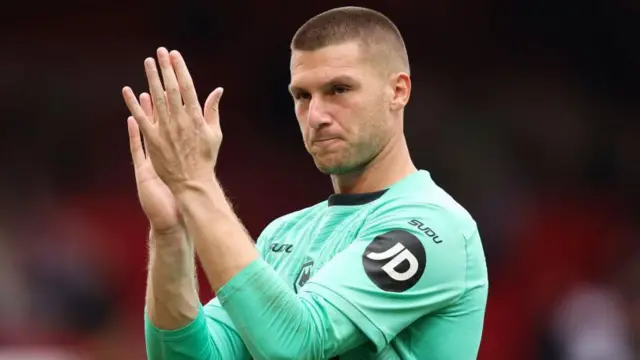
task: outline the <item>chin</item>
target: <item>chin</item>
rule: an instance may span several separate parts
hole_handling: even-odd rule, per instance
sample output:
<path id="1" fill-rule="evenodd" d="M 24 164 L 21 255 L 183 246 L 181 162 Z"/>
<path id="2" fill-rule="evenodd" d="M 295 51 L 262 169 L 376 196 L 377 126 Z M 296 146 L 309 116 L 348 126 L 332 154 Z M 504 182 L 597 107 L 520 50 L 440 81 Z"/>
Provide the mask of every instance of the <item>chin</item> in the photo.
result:
<path id="1" fill-rule="evenodd" d="M 322 159 L 314 158 L 315 164 L 319 171 L 326 175 L 342 175 L 362 170 L 366 164 L 355 164 L 344 159 Z"/>
<path id="2" fill-rule="evenodd" d="M 344 165 L 339 161 L 335 161 L 335 159 L 324 159 L 314 158 L 315 165 L 320 172 L 326 175 L 334 175 L 339 174 L 344 172 Z"/>
<path id="3" fill-rule="evenodd" d="M 345 174 L 350 172 L 349 169 L 342 167 L 329 167 L 321 165 L 317 165 L 318 170 L 322 173 L 326 175 L 340 175 Z"/>

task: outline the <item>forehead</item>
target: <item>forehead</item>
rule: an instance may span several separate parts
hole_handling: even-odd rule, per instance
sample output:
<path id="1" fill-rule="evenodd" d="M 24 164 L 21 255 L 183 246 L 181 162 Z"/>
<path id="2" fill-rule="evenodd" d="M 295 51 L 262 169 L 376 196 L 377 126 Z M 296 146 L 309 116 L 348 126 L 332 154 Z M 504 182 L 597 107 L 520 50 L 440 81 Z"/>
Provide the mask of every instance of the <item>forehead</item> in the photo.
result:
<path id="1" fill-rule="evenodd" d="M 361 77 L 367 69 L 366 63 L 363 56 L 363 50 L 359 44 L 355 42 L 329 46 L 313 51 L 304 51 L 294 50 L 292 53 L 290 66 L 291 76 L 291 85 L 296 87 L 313 86 L 313 83 L 327 81 L 336 76 L 349 76 L 355 78 Z"/>

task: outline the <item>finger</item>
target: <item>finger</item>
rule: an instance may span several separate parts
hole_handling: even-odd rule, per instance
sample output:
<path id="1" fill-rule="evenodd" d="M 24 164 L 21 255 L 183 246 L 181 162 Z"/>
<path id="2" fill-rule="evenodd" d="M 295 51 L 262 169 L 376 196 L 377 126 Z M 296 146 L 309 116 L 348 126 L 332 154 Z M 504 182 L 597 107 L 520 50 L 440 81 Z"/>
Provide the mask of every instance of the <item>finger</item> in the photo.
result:
<path id="1" fill-rule="evenodd" d="M 149 117 L 150 117 L 152 123 L 155 124 L 157 123 L 157 115 L 158 114 L 154 113 L 153 104 L 151 100 L 151 98 L 147 93 L 143 93 L 141 96 L 141 104 L 143 108 Z M 148 109 L 145 109 L 145 104 L 143 104 L 142 99 L 143 96 L 147 98 L 145 101 L 148 101 Z M 163 91 L 163 94 L 165 102 L 167 102 L 167 95 L 166 91 Z M 150 112 L 148 113 L 147 112 L 147 110 Z"/>
<path id="2" fill-rule="evenodd" d="M 153 126 L 150 121 L 147 117 L 143 109 L 138 102 L 138 101 L 131 88 L 129 87 L 124 87 L 122 91 L 123 97 L 131 113 L 137 122 L 139 127 L 146 136 L 150 136 L 152 134 Z"/>
<path id="3" fill-rule="evenodd" d="M 158 60 L 162 74 L 162 77 L 164 81 L 165 91 L 166 89 L 170 109 L 180 109 L 182 106 L 182 99 L 178 82 L 167 49 L 161 46 L 157 51 Z"/>
<path id="4" fill-rule="evenodd" d="M 144 112 L 148 119 L 150 119 L 153 123 L 153 108 L 151 98 L 149 94 L 147 93 L 142 93 L 140 96 L 139 101 L 142 108 Z"/>
<path id="5" fill-rule="evenodd" d="M 150 95 L 146 93 L 142 93 L 140 96 L 140 103 L 147 117 L 153 125 L 156 121 L 153 112 L 153 108 L 151 99 Z M 143 137 L 142 141 L 144 152 L 148 157 L 148 153 L 149 155 L 147 142 Z"/>
<path id="6" fill-rule="evenodd" d="M 169 114 L 168 105 L 164 95 L 164 91 L 155 62 L 153 58 L 147 58 L 144 63 L 150 91 L 151 95 L 152 103 L 155 114 L 157 120 L 167 121 Z"/>
<path id="7" fill-rule="evenodd" d="M 210 126 L 218 122 L 219 122 L 219 106 L 220 100 L 223 94 L 224 89 L 220 87 L 214 90 L 207 98 L 205 103 L 204 114 L 205 120 Z"/>
<path id="8" fill-rule="evenodd" d="M 186 107 L 190 110 L 195 110 L 202 111 L 198 100 L 197 95 L 193 81 L 183 57 L 179 52 L 174 50 L 170 54 L 170 59 L 176 75 L 180 91 Z"/>
<path id="9" fill-rule="evenodd" d="M 141 165 L 145 160 L 145 155 L 143 150 L 141 137 L 138 125 L 136 121 L 133 116 L 129 116 L 127 120 L 129 138 L 130 150 L 134 166 L 137 167 Z"/>
<path id="10" fill-rule="evenodd" d="M 166 103 L 168 103 L 168 95 L 166 91 L 163 91 L 163 95 Z"/>

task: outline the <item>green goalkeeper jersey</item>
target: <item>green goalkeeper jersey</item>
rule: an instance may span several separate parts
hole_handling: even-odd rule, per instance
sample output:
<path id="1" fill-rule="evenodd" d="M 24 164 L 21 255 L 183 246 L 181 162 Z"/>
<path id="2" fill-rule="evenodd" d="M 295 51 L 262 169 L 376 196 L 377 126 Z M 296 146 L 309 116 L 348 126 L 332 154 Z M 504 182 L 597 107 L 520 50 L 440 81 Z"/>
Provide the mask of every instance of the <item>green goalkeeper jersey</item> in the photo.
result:
<path id="1" fill-rule="evenodd" d="M 320 359 L 360 360 L 373 359 L 467 360 L 476 359 L 481 339 L 488 289 L 486 262 L 476 223 L 464 208 L 434 182 L 427 171 L 417 171 L 383 191 L 363 194 L 338 194 L 319 204 L 281 217 L 269 224 L 256 243 L 262 257 L 246 267 L 219 290 L 217 297 L 202 308 L 197 318 L 183 329 L 167 331 L 157 329 L 146 319 L 147 354 L 151 360 Z"/>

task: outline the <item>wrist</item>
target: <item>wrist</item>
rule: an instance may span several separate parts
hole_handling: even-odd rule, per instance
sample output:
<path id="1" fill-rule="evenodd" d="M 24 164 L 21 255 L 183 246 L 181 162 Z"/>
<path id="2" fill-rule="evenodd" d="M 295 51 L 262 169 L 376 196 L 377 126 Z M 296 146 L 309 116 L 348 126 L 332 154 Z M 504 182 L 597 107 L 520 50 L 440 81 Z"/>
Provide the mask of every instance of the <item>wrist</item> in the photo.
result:
<path id="1" fill-rule="evenodd" d="M 149 231 L 149 244 L 152 250 L 158 248 L 178 248 L 188 247 L 187 234 L 186 229 L 182 223 L 171 228 L 163 229 L 157 229 L 152 226 Z"/>
<path id="2" fill-rule="evenodd" d="M 178 224 L 174 226 L 167 228 L 158 228 L 151 224 L 149 232 L 149 236 L 153 238 L 166 237 L 174 237 L 180 235 L 185 232 L 184 226 L 182 224 Z"/>
<path id="3" fill-rule="evenodd" d="M 203 176 L 184 181 L 170 185 L 169 186 L 170 190 L 177 200 L 183 196 L 188 196 L 188 194 L 199 193 L 205 192 L 206 190 L 211 188 L 217 184 L 215 177 L 211 173 L 207 176 Z"/>
<path id="4" fill-rule="evenodd" d="M 180 213 L 183 214 L 185 220 L 191 222 L 206 221 L 207 218 L 214 218 L 221 222 L 228 220 L 239 222 L 239 220 L 235 214 L 219 182 L 213 176 L 205 180 L 192 181 L 185 185 L 180 192 L 174 193 Z"/>

